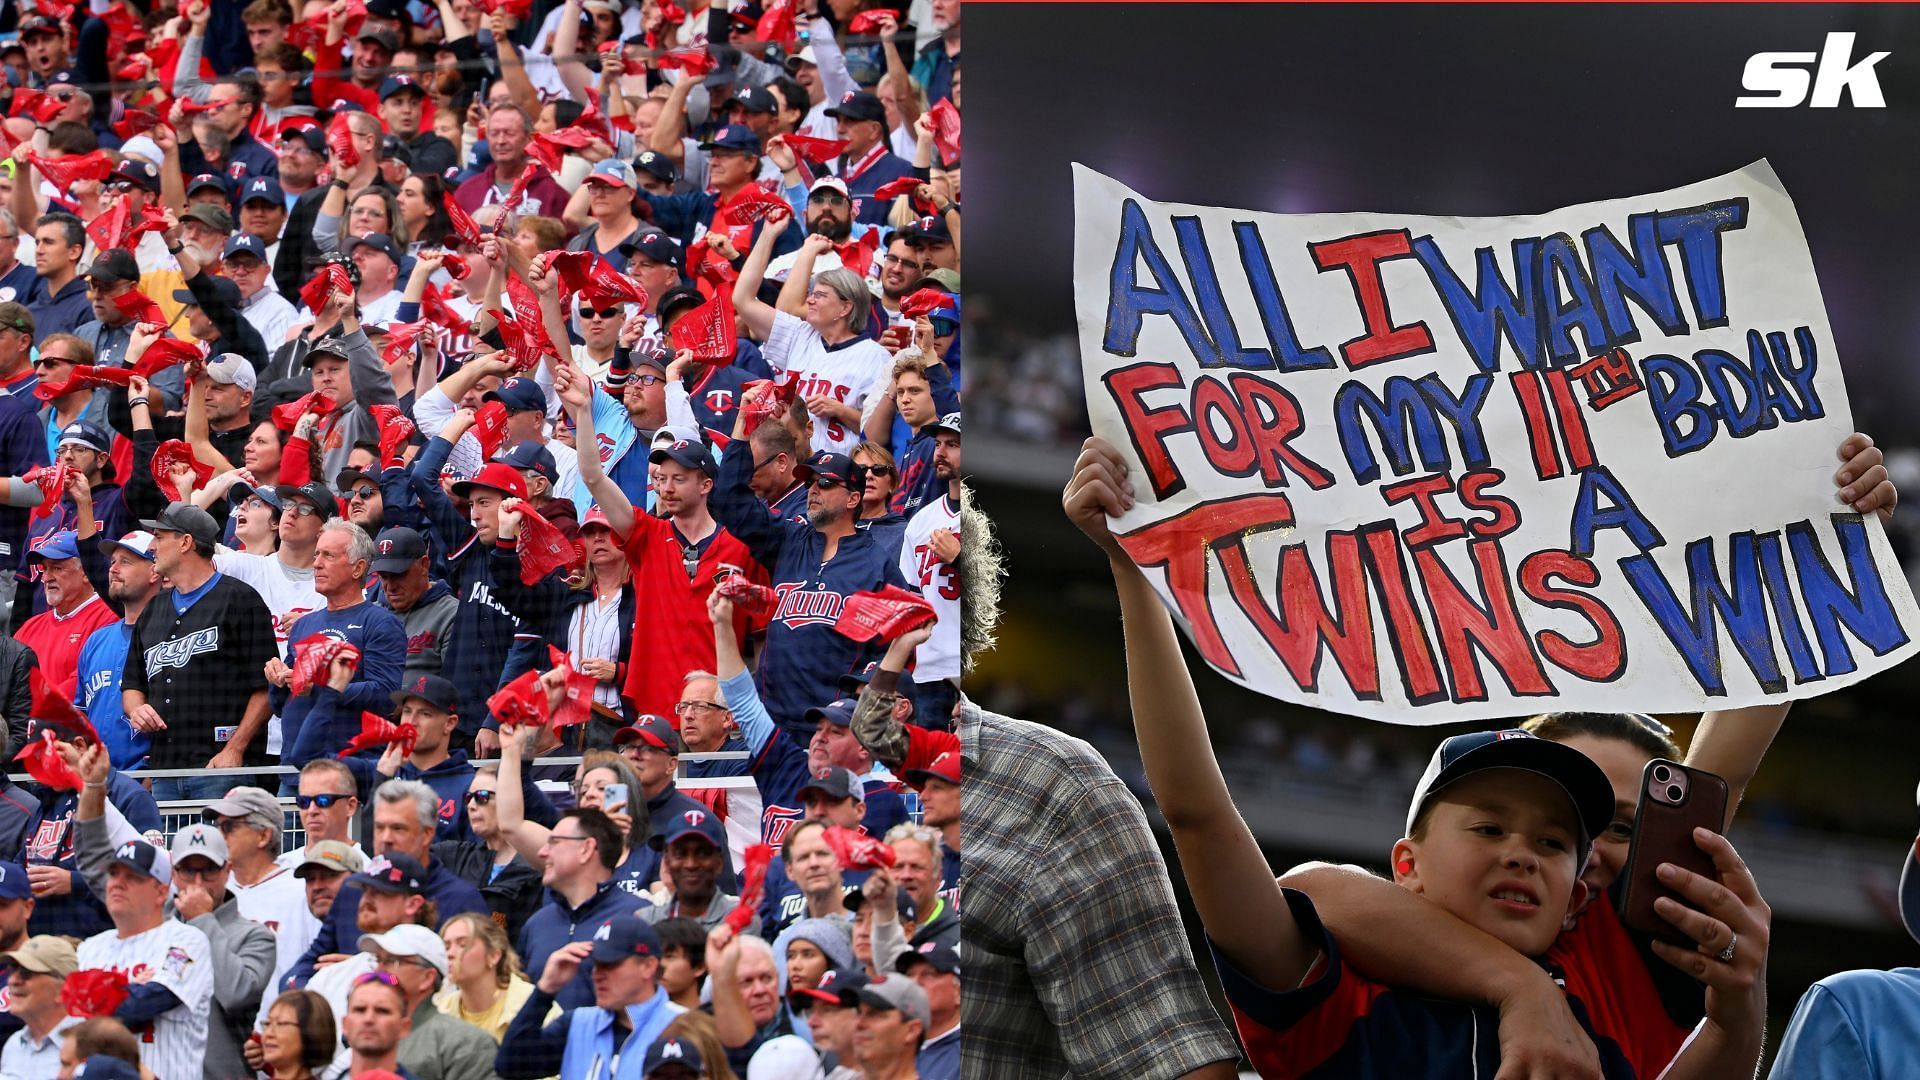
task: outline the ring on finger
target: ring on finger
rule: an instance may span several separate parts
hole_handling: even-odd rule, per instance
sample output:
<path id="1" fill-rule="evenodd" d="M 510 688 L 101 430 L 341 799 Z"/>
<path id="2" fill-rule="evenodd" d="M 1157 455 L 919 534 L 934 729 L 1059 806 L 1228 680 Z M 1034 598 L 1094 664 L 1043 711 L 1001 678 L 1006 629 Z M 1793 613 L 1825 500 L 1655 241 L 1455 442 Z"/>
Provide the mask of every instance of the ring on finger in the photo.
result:
<path id="1" fill-rule="evenodd" d="M 1724 962 L 1732 962 L 1738 942 L 1737 932 L 1730 932 L 1731 936 L 1727 946 L 1716 955 L 1715 959 Z"/>

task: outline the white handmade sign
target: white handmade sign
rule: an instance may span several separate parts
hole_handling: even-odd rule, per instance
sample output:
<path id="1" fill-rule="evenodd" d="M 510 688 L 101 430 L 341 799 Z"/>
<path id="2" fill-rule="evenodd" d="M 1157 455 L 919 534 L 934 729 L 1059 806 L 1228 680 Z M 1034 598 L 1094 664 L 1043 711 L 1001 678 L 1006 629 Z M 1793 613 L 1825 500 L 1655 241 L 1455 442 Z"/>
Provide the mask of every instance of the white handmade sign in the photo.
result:
<path id="1" fill-rule="evenodd" d="M 1857 681 L 1910 655 L 1917 610 L 1880 525 L 1836 500 L 1837 449 L 1852 429 L 1842 372 L 1795 206 L 1766 162 L 1689 187 L 1518 217 L 1465 219 L 1375 213 L 1282 215 L 1148 201 L 1111 179 L 1076 165 L 1075 282 L 1086 389 L 1093 430 L 1130 455 L 1137 506 L 1112 526 L 1210 664 L 1228 678 L 1286 700 L 1396 723 L 1436 723 L 1564 710 L 1689 711 L 1806 697 Z"/>

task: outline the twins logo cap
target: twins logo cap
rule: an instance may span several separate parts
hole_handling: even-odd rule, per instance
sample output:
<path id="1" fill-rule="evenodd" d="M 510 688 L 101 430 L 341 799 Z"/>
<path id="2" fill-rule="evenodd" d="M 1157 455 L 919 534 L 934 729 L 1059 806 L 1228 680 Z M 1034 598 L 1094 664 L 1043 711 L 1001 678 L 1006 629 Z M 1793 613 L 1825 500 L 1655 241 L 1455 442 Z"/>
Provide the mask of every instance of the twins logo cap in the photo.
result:
<path id="1" fill-rule="evenodd" d="M 788 996 L 791 1003 L 798 1007 L 816 1000 L 845 1007 L 854 1007 L 857 1003 L 857 990 L 870 982 L 863 968 L 856 967 L 847 969 L 830 969 L 824 973 L 816 987 L 792 990 Z"/>
<path id="2" fill-rule="evenodd" d="M 924 785 L 928 779 L 939 779 L 957 785 L 961 784 L 961 753 L 949 750 L 939 755 L 924 769 L 908 769 L 903 774 L 903 778 L 917 786 Z"/>
<path id="3" fill-rule="evenodd" d="M 935 941 L 926 941 L 897 956 L 894 969 L 900 974 L 910 974 L 916 964 L 927 963 L 940 973 L 959 975 L 961 970 L 960 958 L 957 950 L 952 946 Z"/>
<path id="4" fill-rule="evenodd" d="M 411 569 L 419 560 L 428 554 L 428 548 L 424 537 L 414 529 L 403 526 L 395 526 L 382 531 L 375 541 L 375 556 L 370 567 L 374 573 L 403 573 Z"/>
<path id="5" fill-rule="evenodd" d="M 1407 816 L 1407 835 L 1411 835 L 1419 818 L 1446 787 L 1474 773 L 1489 769 L 1508 768 L 1534 773 L 1554 783 L 1570 800 L 1582 829 L 1579 854 L 1583 862 L 1594 838 L 1613 821 L 1615 798 L 1611 783 L 1597 764 L 1580 751 L 1560 743 L 1538 738 L 1523 730 L 1507 729 L 1464 734 L 1446 739 L 1437 748 L 1416 788 Z"/>

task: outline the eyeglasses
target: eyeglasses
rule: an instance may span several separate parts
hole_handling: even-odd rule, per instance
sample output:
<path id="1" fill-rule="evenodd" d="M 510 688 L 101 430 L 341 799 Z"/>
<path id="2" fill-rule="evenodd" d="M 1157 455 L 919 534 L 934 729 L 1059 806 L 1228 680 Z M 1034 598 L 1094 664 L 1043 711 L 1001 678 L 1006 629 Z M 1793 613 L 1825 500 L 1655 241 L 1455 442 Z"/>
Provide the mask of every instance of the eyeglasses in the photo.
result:
<path id="1" fill-rule="evenodd" d="M 128 193 L 136 189 L 136 185 L 127 181 L 117 181 L 106 185 L 104 190 L 110 193 Z"/>
<path id="2" fill-rule="evenodd" d="M 665 381 L 662 377 L 654 375 L 641 375 L 633 378 L 633 384 L 645 388 L 651 387 Z"/>
<path id="3" fill-rule="evenodd" d="M 477 805 L 486 805 L 492 802 L 497 792 L 490 790 L 472 790 L 467 793 L 466 800 L 470 803 Z"/>
<path id="4" fill-rule="evenodd" d="M 245 819 L 237 818 L 223 818 L 217 821 L 216 826 L 223 835 L 230 834 L 240 829 L 256 827 L 249 824 Z"/>
<path id="5" fill-rule="evenodd" d="M 290 509 L 297 517 L 310 517 L 315 515 L 319 512 L 317 507 L 307 503 L 293 503 L 286 509 Z"/>
<path id="6" fill-rule="evenodd" d="M 378 982 L 390 987 L 399 988 L 398 978 L 390 972 L 383 970 L 375 970 L 361 974 L 354 979 L 352 986 L 357 988 L 371 982 Z"/>
<path id="7" fill-rule="evenodd" d="M 301 811 L 316 805 L 323 809 L 328 809 L 340 802 L 355 796 L 339 793 L 324 793 L 315 795 L 295 795 L 295 804 Z"/>
<path id="8" fill-rule="evenodd" d="M 353 488 L 350 493 L 350 498 L 354 500 L 370 500 L 380 495 L 380 490 L 372 485 L 360 485 Z"/>
<path id="9" fill-rule="evenodd" d="M 724 711 L 725 707 L 713 702 L 696 700 L 676 703 L 673 708 L 675 715 L 685 716 L 696 710 L 703 711 Z"/>
<path id="10" fill-rule="evenodd" d="M 752 473 L 757 475 L 757 473 L 775 462 L 780 455 L 777 454 L 764 460 L 756 462 L 753 467 Z"/>
<path id="11" fill-rule="evenodd" d="M 548 842 L 581 841 L 592 839 L 592 838 L 584 836 L 570 836 L 554 833 L 550 833 L 548 837 Z"/>
<path id="12" fill-rule="evenodd" d="M 211 867 L 202 869 L 174 866 L 174 874 L 176 879 L 181 878 L 192 880 L 212 880 L 224 872 L 225 867 Z"/>
<path id="13" fill-rule="evenodd" d="M 888 252 L 882 259 L 883 265 L 917 271 L 925 268 L 924 262 L 903 258 Z"/>
<path id="14" fill-rule="evenodd" d="M 847 197 L 833 191 L 825 191 L 811 195 L 808 201 L 809 205 L 829 205 L 834 206 L 845 205 L 850 201 Z"/>
<path id="15" fill-rule="evenodd" d="M 935 317 L 929 320 L 934 334 L 938 336 L 949 336 L 956 332 L 958 328 L 957 320 Z"/>
<path id="16" fill-rule="evenodd" d="M 50 356 L 42 354 L 34 363 L 35 367 L 57 364 L 74 364 L 73 359 L 62 356 Z"/>

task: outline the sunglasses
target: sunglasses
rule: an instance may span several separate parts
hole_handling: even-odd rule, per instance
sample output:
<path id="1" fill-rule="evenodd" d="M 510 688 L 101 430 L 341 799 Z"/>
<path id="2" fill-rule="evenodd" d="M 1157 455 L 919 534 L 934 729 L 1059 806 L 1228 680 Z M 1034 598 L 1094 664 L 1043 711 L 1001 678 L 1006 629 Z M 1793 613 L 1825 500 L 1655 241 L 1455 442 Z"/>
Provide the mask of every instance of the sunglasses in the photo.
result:
<path id="1" fill-rule="evenodd" d="M 328 809 L 340 802 L 353 796 L 345 794 L 333 793 L 324 793 L 316 795 L 295 795 L 295 802 L 298 809 L 304 810 L 316 805 L 323 809 Z"/>
<path id="2" fill-rule="evenodd" d="M 867 471 L 870 475 L 887 476 L 895 475 L 896 470 L 894 466 L 881 464 L 865 465 Z"/>
<path id="3" fill-rule="evenodd" d="M 351 499 L 360 500 L 370 500 L 380 494 L 379 489 L 371 485 L 361 485 L 353 488 L 349 494 Z"/>
<path id="4" fill-rule="evenodd" d="M 319 512 L 317 507 L 307 503 L 293 503 L 289 508 L 297 517 L 310 517 L 315 515 Z"/>
<path id="5" fill-rule="evenodd" d="M 472 790 L 467 793 L 466 800 L 470 803 L 477 805 L 486 805 L 492 802 L 497 792 L 490 790 Z"/>
<path id="6" fill-rule="evenodd" d="M 957 321 L 950 319 L 936 317 L 929 320 L 934 334 L 938 336 L 949 336 L 955 333 L 959 327 Z"/>
<path id="7" fill-rule="evenodd" d="M 849 202 L 848 198 L 835 192 L 820 192 L 809 197 L 809 205 L 828 205 L 835 206 L 844 205 Z"/>
<path id="8" fill-rule="evenodd" d="M 583 309 L 582 318 L 611 319 L 619 317 L 624 314 L 624 308 L 618 306 L 607 309 Z"/>
<path id="9" fill-rule="evenodd" d="M 811 486 L 818 490 L 827 491 L 833 490 L 843 486 L 842 481 L 828 477 L 819 477 L 813 480 Z"/>

